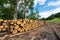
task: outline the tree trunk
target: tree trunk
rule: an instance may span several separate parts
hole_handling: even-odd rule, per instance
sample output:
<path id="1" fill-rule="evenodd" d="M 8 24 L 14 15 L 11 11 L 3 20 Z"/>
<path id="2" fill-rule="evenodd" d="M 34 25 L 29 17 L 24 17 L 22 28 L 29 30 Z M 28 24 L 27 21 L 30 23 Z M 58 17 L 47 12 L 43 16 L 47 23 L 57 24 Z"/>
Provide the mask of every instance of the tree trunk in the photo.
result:
<path id="1" fill-rule="evenodd" d="M 24 19 L 26 19 L 26 6 L 24 9 Z"/>
<path id="2" fill-rule="evenodd" d="M 13 0 L 14 10 L 14 20 L 17 20 L 17 16 L 18 12 L 17 7 L 17 0 Z"/>
<path id="3" fill-rule="evenodd" d="M 17 16 L 18 12 L 17 9 L 17 5 L 15 5 L 14 10 L 14 20 L 17 20 Z"/>
<path id="4" fill-rule="evenodd" d="M 24 19 L 26 19 L 26 13 L 24 11 Z"/>

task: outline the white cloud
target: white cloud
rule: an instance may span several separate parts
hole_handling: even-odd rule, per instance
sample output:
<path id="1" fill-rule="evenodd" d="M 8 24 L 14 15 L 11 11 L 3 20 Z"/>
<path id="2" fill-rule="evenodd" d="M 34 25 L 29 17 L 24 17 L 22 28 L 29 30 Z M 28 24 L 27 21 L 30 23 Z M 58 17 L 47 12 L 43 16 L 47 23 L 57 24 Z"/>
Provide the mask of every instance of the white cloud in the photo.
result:
<path id="1" fill-rule="evenodd" d="M 41 17 L 42 18 L 47 18 L 49 16 L 58 12 L 60 12 L 60 7 L 58 8 L 57 8 L 53 10 L 48 11 L 39 13 L 39 14 Z"/>
<path id="2" fill-rule="evenodd" d="M 44 4 L 46 0 L 34 0 L 34 5 L 35 7 L 38 2 L 41 6 L 42 5 Z"/>
<path id="3" fill-rule="evenodd" d="M 48 3 L 48 6 L 60 6 L 60 0 L 56 2 L 52 2 Z"/>

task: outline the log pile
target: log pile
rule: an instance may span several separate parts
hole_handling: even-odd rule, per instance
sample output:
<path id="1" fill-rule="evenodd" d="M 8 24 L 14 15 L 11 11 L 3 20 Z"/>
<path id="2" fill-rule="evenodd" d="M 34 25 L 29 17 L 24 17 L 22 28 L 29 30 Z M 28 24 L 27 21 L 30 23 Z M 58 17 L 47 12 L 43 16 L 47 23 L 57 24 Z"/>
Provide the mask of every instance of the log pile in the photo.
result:
<path id="1" fill-rule="evenodd" d="M 40 26 L 44 25 L 44 21 L 37 20 L 39 21 L 35 20 L 24 19 L 14 20 L 4 20 L 0 19 L 0 32 L 6 32 L 4 31 L 10 32 L 10 33 L 15 35 L 15 34 L 27 31 L 34 29 L 38 27 L 42 27 Z"/>

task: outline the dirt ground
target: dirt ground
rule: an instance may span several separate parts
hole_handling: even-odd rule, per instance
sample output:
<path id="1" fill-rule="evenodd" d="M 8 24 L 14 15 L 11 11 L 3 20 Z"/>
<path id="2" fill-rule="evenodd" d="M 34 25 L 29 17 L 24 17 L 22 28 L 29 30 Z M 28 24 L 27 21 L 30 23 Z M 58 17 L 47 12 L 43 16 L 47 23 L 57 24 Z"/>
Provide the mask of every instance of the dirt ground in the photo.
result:
<path id="1" fill-rule="evenodd" d="M 6 35 L 4 37 L 0 37 L 0 40 L 60 40 L 60 23 L 49 23 L 47 24 L 42 27 L 37 28 L 37 29 L 25 32 L 16 34 L 17 35 L 8 35 L 10 36 Z"/>

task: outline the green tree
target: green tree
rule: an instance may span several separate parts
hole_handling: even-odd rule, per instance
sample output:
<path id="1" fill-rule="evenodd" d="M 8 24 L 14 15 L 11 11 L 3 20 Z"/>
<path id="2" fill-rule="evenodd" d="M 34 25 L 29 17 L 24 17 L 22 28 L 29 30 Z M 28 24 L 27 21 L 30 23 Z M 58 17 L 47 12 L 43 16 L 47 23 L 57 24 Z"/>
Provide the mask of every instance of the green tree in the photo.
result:
<path id="1" fill-rule="evenodd" d="M 60 12 L 57 12 L 59 13 L 53 14 L 47 18 L 45 19 L 47 20 L 51 20 L 55 18 L 60 18 Z"/>
<path id="2" fill-rule="evenodd" d="M 33 2 L 34 0 L 0 0 L 0 13 L 1 15 L 0 15 L 0 18 L 3 18 L 3 19 L 15 19 L 16 20 L 18 18 L 22 17 L 23 18 L 22 16 L 24 15 L 24 18 L 26 18 L 26 13 L 28 13 L 29 12 L 29 10 L 32 11 L 33 8 Z M 19 14 L 19 16 L 17 16 Z M 22 14 L 23 13 L 23 14 Z M 22 15 L 21 14 L 22 14 Z M 9 15 L 9 16 L 8 16 Z M 5 16 L 5 17 L 4 17 Z"/>
<path id="3" fill-rule="evenodd" d="M 35 12 L 37 13 L 33 12 L 31 13 L 26 17 L 30 18 L 28 19 L 39 20 L 40 16 L 37 12 Z"/>
<path id="4" fill-rule="evenodd" d="M 22 13 L 24 14 L 24 18 L 26 18 L 26 14 L 27 12 L 28 14 L 30 9 L 30 13 L 33 9 L 34 0 L 21 0 L 20 5 L 20 11 L 24 10 L 23 11 Z"/>
<path id="5" fill-rule="evenodd" d="M 53 14 L 47 18 L 46 19 L 46 20 L 50 20 L 54 19 L 55 15 Z"/>
<path id="6" fill-rule="evenodd" d="M 10 1 L 8 0 L 0 0 L 0 18 L 3 19 L 13 19 L 13 9 L 10 5 Z"/>
<path id="7" fill-rule="evenodd" d="M 60 12 L 59 12 L 55 14 L 55 18 L 60 18 Z"/>

